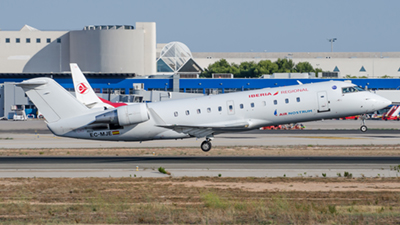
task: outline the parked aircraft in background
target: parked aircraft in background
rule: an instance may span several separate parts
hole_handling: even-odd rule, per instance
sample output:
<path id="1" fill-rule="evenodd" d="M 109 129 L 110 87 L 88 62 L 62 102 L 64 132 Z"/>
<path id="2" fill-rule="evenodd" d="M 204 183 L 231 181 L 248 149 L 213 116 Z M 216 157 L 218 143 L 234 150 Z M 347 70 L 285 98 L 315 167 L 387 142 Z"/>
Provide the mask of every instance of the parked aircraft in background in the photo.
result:
<path id="1" fill-rule="evenodd" d="M 398 105 L 393 105 L 389 110 L 389 111 L 382 116 L 382 119 L 386 121 L 389 120 L 395 120 L 399 121 L 400 119 L 399 113 L 400 111 L 400 106 Z"/>
<path id="2" fill-rule="evenodd" d="M 79 80 L 77 88 L 83 93 L 75 98 L 55 81 L 49 78 L 34 78 L 18 84 L 43 114 L 47 122 L 48 128 L 56 135 L 66 137 L 96 140 L 121 141 L 141 141 L 165 139 L 175 139 L 195 137 L 206 139 L 201 144 L 201 149 L 208 152 L 211 148 L 211 141 L 214 135 L 227 132 L 244 131 L 266 126 L 342 117 L 373 112 L 390 105 L 391 101 L 372 93 L 365 91 L 353 84 L 345 82 L 333 81 L 264 89 L 167 101 L 148 103 L 135 103 L 114 108 L 106 107 L 93 97 L 86 99 L 85 92 L 94 93 L 90 86 L 85 84 L 86 80 Z M 367 127 L 363 124 L 360 131 L 366 131 Z M 102 107 L 96 107 L 97 103 Z M 84 86 L 80 87 L 81 82 Z"/>
<path id="3" fill-rule="evenodd" d="M 114 103 L 107 100 L 101 98 L 97 96 L 87 80 L 76 63 L 71 63 L 70 65 L 71 73 L 73 80 L 74 87 L 77 100 L 88 107 L 89 108 L 114 108 L 122 106 L 127 105 L 126 103 Z"/>

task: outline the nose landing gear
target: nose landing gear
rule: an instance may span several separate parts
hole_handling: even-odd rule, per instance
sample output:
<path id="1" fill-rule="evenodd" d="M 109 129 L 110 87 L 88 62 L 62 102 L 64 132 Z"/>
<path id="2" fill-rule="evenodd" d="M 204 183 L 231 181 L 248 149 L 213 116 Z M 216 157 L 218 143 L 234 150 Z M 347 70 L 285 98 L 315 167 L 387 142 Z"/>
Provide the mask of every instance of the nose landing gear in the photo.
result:
<path id="1" fill-rule="evenodd" d="M 361 124 L 360 131 L 362 132 L 366 132 L 368 129 L 366 125 L 365 124 L 365 120 L 367 117 L 365 114 L 361 116 L 362 122 L 362 126 Z"/>

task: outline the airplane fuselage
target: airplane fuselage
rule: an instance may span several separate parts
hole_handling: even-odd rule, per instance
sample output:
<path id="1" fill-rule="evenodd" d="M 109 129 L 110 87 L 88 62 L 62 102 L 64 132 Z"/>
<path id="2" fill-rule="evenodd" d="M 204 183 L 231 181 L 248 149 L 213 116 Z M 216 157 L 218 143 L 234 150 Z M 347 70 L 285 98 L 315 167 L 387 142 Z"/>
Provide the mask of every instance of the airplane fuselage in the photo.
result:
<path id="1" fill-rule="evenodd" d="M 341 117 L 372 112 L 385 107 L 390 104 L 387 100 L 372 93 L 355 89 L 352 83 L 331 81 L 318 83 L 297 85 L 284 87 L 271 88 L 217 95 L 150 103 L 136 103 L 140 104 L 147 104 L 148 120 L 135 124 L 115 127 L 105 126 L 90 126 L 78 127 L 74 124 L 82 124 L 82 122 L 71 122 L 69 127 L 64 123 L 60 126 L 58 122 L 48 124 L 49 128 L 57 135 L 75 138 L 98 140 L 133 141 L 140 141 L 160 139 L 175 139 L 193 137 L 211 136 L 219 133 L 254 129 L 264 126 L 283 124 Z M 92 119 L 110 110 L 99 110 L 89 111 L 86 117 Z"/>

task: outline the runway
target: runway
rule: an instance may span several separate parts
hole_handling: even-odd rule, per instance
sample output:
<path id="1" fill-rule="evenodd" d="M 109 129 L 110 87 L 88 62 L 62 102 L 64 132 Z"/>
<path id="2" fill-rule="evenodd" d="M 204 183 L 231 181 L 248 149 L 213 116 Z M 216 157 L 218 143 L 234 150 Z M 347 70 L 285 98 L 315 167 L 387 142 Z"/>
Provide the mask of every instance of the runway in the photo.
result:
<path id="1" fill-rule="evenodd" d="M 171 157 L 159 156 L 127 157 L 126 156 L 82 157 L 77 157 L 73 156 L 71 157 L 0 157 L 0 169 L 86 169 L 89 167 L 95 169 L 123 169 L 132 168 L 132 165 L 146 168 L 167 165 L 172 169 L 187 169 L 188 164 L 193 169 L 201 169 L 206 167 L 210 169 L 231 169 L 244 167 L 254 169 L 267 169 L 287 167 L 318 168 L 323 168 L 329 165 L 340 168 L 381 168 L 387 165 L 392 165 L 400 163 L 400 157 L 340 157 L 334 156 L 330 157 L 320 156 L 279 157 L 251 156 L 209 156 L 205 157 L 191 156 L 192 157 L 178 156 Z"/>
<path id="2" fill-rule="evenodd" d="M 222 156 L 218 157 L 171 157 L 148 156 L 144 157 L 0 157 L 0 177 L 119 177 L 139 176 L 148 177 L 156 177 L 167 176 L 156 171 L 159 167 L 163 167 L 174 176 L 216 176 L 219 174 L 230 177 L 264 177 L 268 176 L 272 177 L 281 176 L 291 177 L 302 176 L 320 176 L 324 173 L 329 177 L 338 176 L 338 173 L 350 172 L 355 177 L 359 177 L 363 176 L 370 177 L 389 177 L 398 176 L 399 172 L 393 168 L 397 167 L 400 163 L 400 157 L 226 157 Z"/>
<path id="3" fill-rule="evenodd" d="M 278 177 L 319 176 L 336 177 L 339 173 L 342 177 L 345 172 L 349 172 L 355 177 L 395 177 L 400 174 L 393 167 L 400 165 L 400 157 L 222 157 L 173 157 L 148 156 L 144 157 L 0 157 L 0 177 L 135 177 L 157 177 L 168 176 L 158 172 L 157 168 L 164 167 L 175 176 L 194 176 L 255 177 Z M 247 132 L 231 133 L 217 135 L 213 141 L 213 146 L 253 146 L 344 145 L 395 145 L 400 144 L 400 121 L 367 121 L 369 129 L 365 134 L 358 130 L 361 121 L 347 121 L 327 120 L 304 123 L 307 130 L 280 130 L 276 131 L 256 130 Z M 83 140 L 57 137 L 50 133 L 43 121 L 14 122 L 6 121 L 0 121 L 0 148 L 18 149 L 97 148 L 128 148 L 177 147 L 198 147 L 203 139 L 163 140 L 144 142 L 118 142 Z"/>
<path id="4" fill-rule="evenodd" d="M 326 121 L 305 122 L 306 130 L 254 130 L 246 132 L 220 134 L 215 136 L 215 138 L 212 142 L 213 146 L 284 146 L 307 145 L 394 145 L 400 144 L 400 121 L 366 121 L 369 128 L 367 132 L 363 133 L 359 131 L 360 121 L 350 120 L 343 121 L 339 120 L 324 120 Z M 1 143 L 0 148 L 10 148 L 14 149 L 27 148 L 120 148 L 185 147 L 199 147 L 203 139 L 198 139 L 192 138 L 180 140 L 158 140 L 143 142 L 119 142 L 103 141 L 83 140 L 57 137 L 50 133 L 43 121 L 12 122 L 8 121 L 0 121 L 0 139 Z"/>

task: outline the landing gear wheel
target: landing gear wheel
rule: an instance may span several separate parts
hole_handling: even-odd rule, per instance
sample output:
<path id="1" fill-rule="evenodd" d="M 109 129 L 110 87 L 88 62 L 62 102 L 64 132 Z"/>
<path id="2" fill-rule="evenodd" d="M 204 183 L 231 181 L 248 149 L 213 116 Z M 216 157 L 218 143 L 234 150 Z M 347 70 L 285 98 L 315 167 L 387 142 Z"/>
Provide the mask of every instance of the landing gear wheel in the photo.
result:
<path id="1" fill-rule="evenodd" d="M 367 130 L 367 126 L 363 125 L 360 127 L 360 131 L 362 132 L 366 132 Z"/>
<path id="2" fill-rule="evenodd" d="M 365 119 L 366 119 L 369 117 L 365 114 L 363 114 L 362 116 L 361 114 L 362 124 L 360 128 L 361 133 L 362 132 L 366 132 L 368 130 L 366 124 L 365 126 L 366 122 L 365 124 Z"/>
<path id="3" fill-rule="evenodd" d="M 206 140 L 207 141 L 204 141 L 202 142 L 200 148 L 201 146 L 202 151 L 207 152 L 211 150 L 212 146 L 211 142 Z"/>

